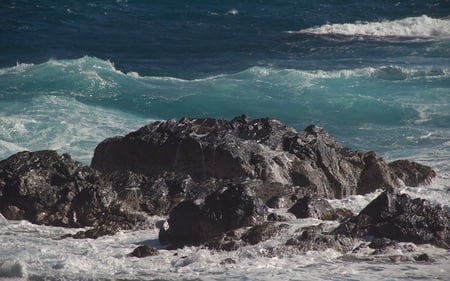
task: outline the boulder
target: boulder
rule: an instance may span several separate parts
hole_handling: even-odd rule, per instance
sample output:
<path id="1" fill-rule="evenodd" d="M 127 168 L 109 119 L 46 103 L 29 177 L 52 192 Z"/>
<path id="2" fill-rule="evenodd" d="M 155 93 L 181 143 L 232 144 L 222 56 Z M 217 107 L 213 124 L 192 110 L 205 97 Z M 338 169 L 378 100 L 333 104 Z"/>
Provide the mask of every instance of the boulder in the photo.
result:
<path id="1" fill-rule="evenodd" d="M 196 245 L 202 243 L 210 242 L 213 240 L 222 239 L 225 233 L 231 230 L 247 226 L 253 226 L 261 223 L 266 215 L 266 211 L 261 200 L 253 197 L 245 187 L 241 185 L 231 185 L 223 189 L 218 190 L 207 196 L 202 207 L 191 201 L 184 201 L 177 205 L 170 213 L 168 220 L 168 228 L 160 228 L 160 242 L 164 244 L 170 244 L 178 246 L 187 245 Z"/>
<path id="2" fill-rule="evenodd" d="M 308 227 L 299 235 L 291 238 L 286 241 L 286 246 L 291 247 L 295 247 L 298 252 L 305 253 L 311 251 L 323 251 L 329 249 L 333 249 L 342 253 L 346 253 L 350 251 L 354 248 L 355 244 L 355 240 L 344 235 L 328 233 L 324 231 L 324 226 L 320 225 L 314 226 Z"/>
<path id="3" fill-rule="evenodd" d="M 59 155 L 54 151 L 47 150 L 34 152 L 20 152 L 0 162 L 0 212 L 8 219 L 20 220 L 24 219 L 36 224 L 40 224 L 71 227 L 100 226 L 107 226 L 111 228 L 132 228 L 136 225 L 146 220 L 141 216 L 123 211 L 123 207 L 117 199 L 117 193 L 113 190 L 111 182 L 103 178 L 100 173 L 91 168 L 72 160 L 68 154 Z"/>
<path id="4" fill-rule="evenodd" d="M 91 166 L 106 174 L 129 171 L 151 178 L 155 178 L 167 173 L 176 173 L 191 177 L 193 181 L 199 183 L 212 178 L 219 180 L 249 179 L 259 181 L 254 187 L 255 194 L 265 201 L 275 197 L 300 198 L 306 195 L 316 195 L 328 198 L 343 198 L 349 195 L 372 192 L 377 189 L 395 187 L 400 185 L 398 178 L 405 179 L 413 177 L 417 178 L 417 184 L 426 183 L 434 174 L 429 172 L 429 168 L 418 164 L 414 170 L 395 164 L 391 167 L 373 152 L 364 153 L 345 148 L 321 128 L 313 125 L 300 132 L 286 126 L 276 120 L 266 118 L 251 120 L 244 115 L 235 118 L 231 121 L 219 119 L 203 118 L 184 118 L 179 121 L 155 122 L 125 136 L 106 139 L 96 147 Z"/>
<path id="5" fill-rule="evenodd" d="M 255 226 L 251 228 L 246 232 L 242 235 L 241 239 L 251 245 L 254 245 L 278 235 L 281 229 L 287 226 L 288 225 L 278 224 L 279 225 L 272 223 L 267 222 L 260 225 Z"/>
<path id="6" fill-rule="evenodd" d="M 298 200 L 292 207 L 288 209 L 288 212 L 292 213 L 298 218 L 316 218 L 322 220 L 335 220 L 340 217 L 336 211 L 326 199 L 306 196 Z"/>
<path id="7" fill-rule="evenodd" d="M 129 254 L 127 255 L 130 257 L 136 257 L 140 258 L 149 256 L 153 256 L 158 255 L 158 250 L 155 248 L 151 246 L 145 245 L 140 245 Z"/>
<path id="8" fill-rule="evenodd" d="M 423 184 L 430 184 L 435 176 L 436 178 L 436 172 L 430 167 L 423 165 L 407 160 L 399 160 L 389 163 L 389 168 L 393 171 L 397 178 L 403 181 L 405 185 L 409 186 L 416 187 Z"/>
<path id="9" fill-rule="evenodd" d="M 449 248 L 450 244 L 450 212 L 444 209 L 439 205 L 434 206 L 428 201 L 420 198 L 412 199 L 408 194 L 401 194 L 392 188 L 383 192 L 375 199 L 371 202 L 356 216 L 354 216 L 345 221 L 336 228 L 332 233 L 356 237 L 360 237 L 371 235 L 377 238 L 383 237 L 402 242 L 412 242 L 418 244 L 422 244 L 429 243 L 439 247 Z"/>

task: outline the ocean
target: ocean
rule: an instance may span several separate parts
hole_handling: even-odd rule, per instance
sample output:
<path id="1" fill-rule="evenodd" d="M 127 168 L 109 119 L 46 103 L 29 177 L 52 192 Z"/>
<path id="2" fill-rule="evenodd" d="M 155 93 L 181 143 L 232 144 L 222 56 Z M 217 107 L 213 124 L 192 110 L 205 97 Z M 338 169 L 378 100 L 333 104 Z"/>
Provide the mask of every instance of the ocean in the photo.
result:
<path id="1" fill-rule="evenodd" d="M 365 151 L 375 151 L 386 160 L 410 159 L 433 167 L 439 175 L 430 186 L 417 188 L 407 187 L 401 191 L 450 209 L 450 1 L 329 0 L 325 1 L 284 0 L 272 1 L 66 1 L 49 1 L 1 0 L 0 5 L 0 161 L 19 151 L 50 149 L 69 153 L 73 158 L 89 166 L 95 146 L 106 138 L 131 132 L 153 121 L 194 117 L 232 118 L 245 113 L 252 118 L 271 117 L 300 130 L 311 124 L 321 126 L 347 147 Z M 427 279 L 448 280 L 450 276 L 450 253 L 428 245 L 416 246 L 435 257 L 436 262 L 429 264 L 406 262 L 397 263 L 372 257 L 349 257 L 333 251 L 309 253 L 305 255 L 267 255 L 268 247 L 281 241 L 270 241 L 229 253 L 215 252 L 198 247 L 185 248 L 176 252 L 161 250 L 158 257 L 136 259 L 125 256 L 138 244 L 144 242 L 157 246 L 157 231 L 122 232 L 114 236 L 90 240 L 56 239 L 63 234 L 73 233 L 78 230 L 34 225 L 24 221 L 7 221 L 0 216 L 0 277 L 24 280 L 275 280 L 320 280 Z M 374 193 L 330 202 L 336 206 L 346 206 L 357 212 L 378 194 Z M 294 224 L 315 224 L 319 221 L 298 219 Z M 227 258 L 232 258 L 237 264 L 221 264 Z"/>

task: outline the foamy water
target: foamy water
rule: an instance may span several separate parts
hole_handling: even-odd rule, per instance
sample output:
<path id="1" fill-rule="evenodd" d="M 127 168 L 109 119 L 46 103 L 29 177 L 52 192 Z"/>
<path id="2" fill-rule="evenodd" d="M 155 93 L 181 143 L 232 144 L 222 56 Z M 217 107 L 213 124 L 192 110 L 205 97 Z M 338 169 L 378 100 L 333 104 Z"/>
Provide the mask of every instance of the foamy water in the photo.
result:
<path id="1" fill-rule="evenodd" d="M 314 27 L 300 30 L 296 33 L 301 33 L 323 35 L 337 35 L 352 36 L 387 37 L 428 38 L 450 38 L 450 20 L 446 19 L 437 19 L 424 15 L 417 17 L 410 17 L 403 19 L 391 21 L 369 22 L 361 22 L 337 24 L 328 24 L 318 27 Z"/>
<path id="2" fill-rule="evenodd" d="M 173 1 L 23 1 L 2 0 L 0 6 L 0 161 L 21 150 L 53 149 L 71 154 L 73 159 L 89 164 L 95 146 L 106 138 L 131 132 L 153 121 L 185 117 L 209 117 L 230 119 L 245 113 L 252 118 L 271 117 L 300 130 L 311 124 L 321 126 L 347 147 L 364 151 L 374 150 L 387 160 L 410 159 L 435 167 L 439 177 L 429 186 L 416 188 L 404 187 L 401 191 L 450 208 L 450 55 L 450 26 L 448 1 L 317 1 L 295 0 L 269 1 L 192 1 L 188 3 Z M 0 279 L 17 280 L 227 280 L 369 280 L 384 279 L 449 280 L 449 252 L 423 244 L 411 253 L 402 248 L 380 256 L 368 253 L 342 254 L 331 250 L 302 254 L 286 251 L 272 252 L 300 227 L 323 222 L 315 220 L 294 220 L 280 237 L 233 252 L 218 252 L 196 247 L 170 251 L 162 249 L 157 240 L 157 230 L 123 232 L 93 240 L 58 239 L 63 235 L 79 230 L 33 225 L 29 223 L 8 221 L 0 216 Z M 359 211 L 380 192 L 330 201 L 334 206 Z M 158 256 L 141 259 L 126 257 L 139 244 L 149 244 L 161 249 Z M 432 263 L 414 262 L 412 254 L 427 253 L 436 261 Z M 392 262 L 391 255 L 404 255 L 405 261 Z M 151 217 L 150 221 L 155 222 L 162 218 Z M 331 228 L 337 223 L 326 223 Z"/>
<path id="3" fill-rule="evenodd" d="M 113 236 L 106 236 L 95 239 L 61 239 L 62 234 L 75 234 L 80 229 L 73 229 L 34 225 L 25 221 L 9 221 L 0 216 L 0 243 L 2 250 L 0 256 L 0 278 L 20 280 L 228 280 L 271 280 L 275 278 L 281 280 L 297 279 L 310 280 L 365 280 L 384 279 L 447 280 L 450 273 L 450 251 L 428 245 L 415 245 L 411 243 L 400 243 L 401 247 L 379 255 L 372 255 L 370 251 L 344 254 L 332 250 L 320 251 L 310 251 L 302 255 L 292 250 L 278 250 L 294 232 L 303 227 L 323 223 L 330 229 L 336 226 L 338 222 L 326 222 L 315 219 L 294 219 L 284 231 L 277 237 L 253 246 L 245 246 L 233 252 L 226 252 L 211 250 L 201 247 L 187 247 L 176 250 L 166 250 L 158 243 L 158 230 L 123 231 Z M 416 188 L 405 187 L 403 191 L 414 197 L 425 198 L 450 210 L 449 192 L 450 186 L 439 178 L 431 186 Z M 333 206 L 349 208 L 356 213 L 378 195 L 381 191 L 365 195 L 354 195 L 342 200 L 330 200 Z M 159 255 L 145 258 L 127 257 L 138 245 L 150 245 L 159 249 Z M 423 253 L 427 254 L 435 261 L 431 263 L 415 261 L 413 257 Z M 157 217 L 149 217 L 149 221 L 155 223 L 165 218 Z M 403 256 L 399 261 L 393 260 L 394 256 Z M 278 213 L 285 214 L 287 209 L 279 209 Z M 413 252 L 406 250 L 413 248 Z"/>

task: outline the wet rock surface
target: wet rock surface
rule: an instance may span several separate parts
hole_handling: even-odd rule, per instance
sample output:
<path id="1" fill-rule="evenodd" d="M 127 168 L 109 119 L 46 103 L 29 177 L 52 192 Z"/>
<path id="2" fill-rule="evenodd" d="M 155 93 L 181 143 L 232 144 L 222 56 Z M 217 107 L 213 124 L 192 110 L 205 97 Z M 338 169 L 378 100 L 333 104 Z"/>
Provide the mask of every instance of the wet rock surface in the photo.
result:
<path id="1" fill-rule="evenodd" d="M 439 247 L 449 248 L 450 244 L 450 213 L 439 205 L 433 206 L 429 201 L 418 198 L 412 199 L 408 194 L 400 194 L 397 190 L 391 189 L 383 192 L 375 199 L 371 202 L 356 216 L 354 216 L 345 221 L 332 232 L 354 237 L 361 237 L 369 235 L 379 238 L 388 238 L 396 241 L 411 242 L 418 244 L 429 243 Z"/>
<path id="2" fill-rule="evenodd" d="M 416 178 L 417 184 L 427 183 L 429 176 L 434 177 L 431 168 L 419 164 L 412 170 L 409 164 L 405 170 L 402 163 L 393 164 L 392 168 L 373 152 L 364 153 L 345 148 L 326 132 L 317 126 L 310 126 L 300 132 L 286 126 L 276 120 L 267 118 L 251 120 L 245 114 L 230 121 L 206 118 L 202 119 L 184 118 L 179 121 L 155 122 L 125 136 L 107 139 L 97 146 L 90 166 L 106 174 L 121 171 L 129 171 L 152 178 L 171 172 L 188 175 L 196 182 L 201 182 L 210 178 L 221 179 L 256 179 L 261 182 L 255 189 L 256 195 L 266 202 L 275 196 L 298 197 L 314 194 L 327 198 L 342 198 L 354 194 L 364 194 L 380 188 L 395 187 L 400 185 L 398 179 Z"/>
<path id="3" fill-rule="evenodd" d="M 38 224 L 72 227 L 93 227 L 70 236 L 74 238 L 95 238 L 105 235 L 114 235 L 118 230 L 150 227 L 145 220 L 148 215 L 168 216 L 167 221 L 160 225 L 159 240 L 170 248 L 203 244 L 214 249 L 230 251 L 269 240 L 285 232 L 285 221 L 294 220 L 288 216 L 268 212 L 280 208 L 287 209 L 298 218 L 314 218 L 320 220 L 345 220 L 336 230 L 326 231 L 321 227 L 312 227 L 291 235 L 282 247 L 301 252 L 331 248 L 344 253 L 351 250 L 356 240 L 369 234 L 381 239 L 419 243 L 429 243 L 442 247 L 449 246 L 449 214 L 438 206 L 432 206 L 428 201 L 410 198 L 391 191 L 405 183 L 412 186 L 428 184 L 436 174 L 430 167 L 408 161 L 397 161 L 389 164 L 372 152 L 365 153 L 345 148 L 320 127 L 310 126 L 300 133 L 270 118 L 250 120 L 244 115 L 231 120 L 183 118 L 179 121 L 155 122 L 125 136 L 107 139 L 97 146 L 90 168 L 72 160 L 68 154 L 60 155 L 53 151 L 20 152 L 0 162 L 0 211 L 5 218 L 16 220 L 25 219 Z M 349 210 L 332 208 L 326 199 L 341 198 L 355 194 L 364 194 L 381 188 L 388 189 L 355 217 Z M 381 252 L 390 242 L 375 240 L 370 246 Z M 135 255 L 144 255 L 147 250 L 143 249 Z"/>
<path id="4" fill-rule="evenodd" d="M 335 220 L 340 217 L 336 211 L 326 199 L 307 196 L 299 199 L 292 207 L 288 209 L 288 212 L 292 213 L 298 218 L 310 218 L 308 217 L 316 218 L 322 220 Z"/>
<path id="5" fill-rule="evenodd" d="M 78 227 L 108 225 L 113 228 L 122 229 L 132 228 L 145 220 L 142 216 L 124 211 L 121 202 L 117 200 L 117 195 L 113 190 L 111 183 L 104 179 L 100 173 L 73 160 L 67 154 L 59 155 L 53 151 L 39 151 L 37 152 L 24 152 L 18 153 L 5 160 L 0 162 L 0 211 L 6 218 L 15 220 L 24 219 L 36 224 L 40 224 L 71 227 Z"/>
<path id="6" fill-rule="evenodd" d="M 167 229 L 161 228 L 160 233 L 160 241 L 176 245 L 182 245 L 191 244 L 195 245 L 217 239 L 221 239 L 225 233 L 231 230 L 243 227 L 256 225 L 263 222 L 266 211 L 261 200 L 253 196 L 244 186 L 238 185 L 232 185 L 223 190 L 214 192 L 205 198 L 204 203 L 200 206 L 191 201 L 183 201 L 172 210 L 167 221 L 169 225 Z"/>
<path id="7" fill-rule="evenodd" d="M 127 255 L 130 257 L 136 257 L 141 258 L 149 256 L 153 256 L 158 255 L 158 250 L 155 248 L 151 246 L 146 245 L 143 245 L 139 246 L 129 254 Z"/>

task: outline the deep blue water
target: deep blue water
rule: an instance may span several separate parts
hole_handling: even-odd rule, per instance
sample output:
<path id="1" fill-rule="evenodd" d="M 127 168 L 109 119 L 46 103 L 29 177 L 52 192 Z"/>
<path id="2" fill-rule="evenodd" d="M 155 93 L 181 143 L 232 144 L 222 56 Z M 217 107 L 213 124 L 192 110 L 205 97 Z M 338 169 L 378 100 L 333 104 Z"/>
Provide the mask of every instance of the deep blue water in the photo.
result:
<path id="1" fill-rule="evenodd" d="M 300 130 L 312 123 L 322 126 L 351 148 L 375 150 L 390 158 L 402 157 L 417 158 L 450 166 L 450 1 L 166 1 L 4 1 L 0 1 L 0 160 L 20 150 L 54 149 L 72 154 L 74 158 L 88 163 L 96 144 L 107 137 L 132 131 L 153 120 L 179 118 L 183 116 L 229 118 L 245 113 L 254 118 L 270 116 Z"/>

